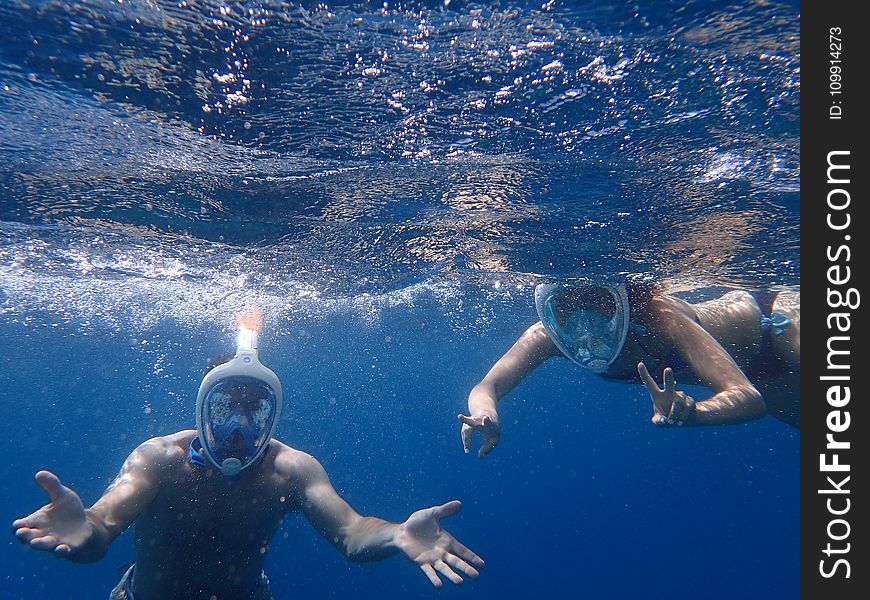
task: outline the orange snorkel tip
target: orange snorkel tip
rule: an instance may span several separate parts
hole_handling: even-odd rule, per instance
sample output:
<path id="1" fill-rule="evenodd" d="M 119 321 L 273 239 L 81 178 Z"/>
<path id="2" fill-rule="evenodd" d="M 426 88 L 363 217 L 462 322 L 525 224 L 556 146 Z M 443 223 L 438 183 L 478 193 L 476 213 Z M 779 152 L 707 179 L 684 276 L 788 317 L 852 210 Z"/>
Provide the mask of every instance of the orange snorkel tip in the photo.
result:
<path id="1" fill-rule="evenodd" d="M 235 318 L 235 327 L 237 330 L 246 329 L 261 333 L 263 329 L 263 313 L 258 309 L 254 309 L 249 313 L 236 313 Z"/>

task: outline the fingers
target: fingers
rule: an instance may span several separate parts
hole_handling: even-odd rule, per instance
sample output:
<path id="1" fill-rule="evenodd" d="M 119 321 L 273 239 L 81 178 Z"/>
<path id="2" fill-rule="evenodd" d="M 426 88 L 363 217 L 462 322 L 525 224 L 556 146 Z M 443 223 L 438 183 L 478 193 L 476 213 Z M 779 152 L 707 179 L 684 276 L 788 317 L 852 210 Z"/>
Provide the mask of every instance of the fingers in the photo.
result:
<path id="1" fill-rule="evenodd" d="M 15 532 L 16 538 L 22 543 L 29 543 L 34 540 L 45 535 L 43 529 L 34 528 L 20 527 Z"/>
<path id="2" fill-rule="evenodd" d="M 42 529 L 35 529 L 21 528 L 16 533 L 16 537 L 21 543 L 29 545 L 31 548 L 44 551 L 52 551 L 56 557 L 64 557 L 68 555 L 72 552 L 72 548 L 67 544 L 60 544 L 58 538 L 53 535 L 47 535 Z"/>
<path id="3" fill-rule="evenodd" d="M 462 439 L 464 451 L 468 454 L 471 449 L 472 437 L 474 430 L 480 430 L 485 436 L 484 442 L 481 448 L 478 452 L 478 457 L 482 458 L 492 450 L 498 444 L 498 427 L 496 421 L 489 415 L 474 416 L 472 417 L 461 414 L 457 415 L 459 421 L 463 423 L 460 434 Z"/>
<path id="4" fill-rule="evenodd" d="M 463 424 L 460 431 L 464 451 L 466 454 L 470 452 L 473 428 L 466 424 Z"/>
<path id="5" fill-rule="evenodd" d="M 55 502 L 63 491 L 64 487 L 58 477 L 49 471 L 42 470 L 36 473 L 35 480 L 44 490 L 49 496 L 51 502 Z"/>
<path id="6" fill-rule="evenodd" d="M 58 545 L 58 540 L 55 536 L 49 535 L 36 538 L 30 541 L 29 545 L 32 548 L 45 551 L 53 551 Z"/>
<path id="7" fill-rule="evenodd" d="M 442 588 L 442 582 L 435 571 L 433 567 L 428 563 L 424 563 L 419 565 L 421 569 L 427 576 L 434 587 L 438 588 Z"/>
<path id="8" fill-rule="evenodd" d="M 460 414 L 456 417 L 464 424 L 470 427 L 474 428 L 478 428 L 483 426 L 483 421 L 482 417 L 473 417 Z"/>
<path id="9" fill-rule="evenodd" d="M 638 373 L 643 383 L 650 394 L 662 393 L 657 384 L 650 374 L 643 362 L 639 362 L 637 366 Z"/>
<path id="10" fill-rule="evenodd" d="M 651 418 L 653 424 L 662 427 L 683 426 L 691 417 L 695 409 L 695 400 L 678 391 L 675 395 L 667 416 L 657 412 Z"/>
<path id="11" fill-rule="evenodd" d="M 687 396 L 683 393 L 677 393 L 668 415 L 668 424 L 673 425 L 682 426 L 691 415 L 694 409 L 694 401 L 691 397 Z"/>
<path id="12" fill-rule="evenodd" d="M 25 530 L 34 530 L 41 531 L 46 527 L 47 523 L 45 518 L 44 511 L 41 510 L 26 517 L 15 520 L 12 525 L 12 530 L 15 535 L 19 535 L 19 531 L 23 535 Z"/>
<path id="13" fill-rule="evenodd" d="M 442 519 L 457 514 L 461 509 L 461 502 L 458 500 L 453 500 L 434 508 L 434 513 L 437 518 Z"/>
<path id="14" fill-rule="evenodd" d="M 680 398 L 675 398 L 671 405 L 667 418 L 667 425 L 673 425 L 679 420 L 679 416 L 681 412 L 680 408 L 682 403 Z"/>
<path id="15" fill-rule="evenodd" d="M 485 566 L 484 560 L 468 548 L 454 538 L 450 550 L 454 554 L 469 562 L 473 563 L 476 567 L 481 568 Z"/>
<path id="16" fill-rule="evenodd" d="M 447 565 L 444 561 L 439 559 L 434 564 L 435 569 L 444 576 L 448 578 L 451 582 L 457 585 L 461 584 L 464 580 L 460 576 Z"/>
<path id="17" fill-rule="evenodd" d="M 498 443 L 498 438 L 495 436 L 490 436 L 485 438 L 484 442 L 478 453 L 479 459 L 484 457 L 495 448 Z"/>
<path id="18" fill-rule="evenodd" d="M 696 403 L 694 399 L 687 396 L 686 399 L 685 410 L 683 414 L 677 424 L 681 426 L 685 424 L 690 418 L 692 418 L 696 408 Z"/>
<path id="19" fill-rule="evenodd" d="M 664 389 L 665 393 L 675 393 L 675 381 L 673 371 L 669 366 L 667 369 L 666 367 L 663 374 L 664 384 Z"/>
<path id="20" fill-rule="evenodd" d="M 463 573 L 469 577 L 476 579 L 479 577 L 479 572 L 465 561 L 454 555 L 448 553 L 444 559 L 447 564 Z"/>

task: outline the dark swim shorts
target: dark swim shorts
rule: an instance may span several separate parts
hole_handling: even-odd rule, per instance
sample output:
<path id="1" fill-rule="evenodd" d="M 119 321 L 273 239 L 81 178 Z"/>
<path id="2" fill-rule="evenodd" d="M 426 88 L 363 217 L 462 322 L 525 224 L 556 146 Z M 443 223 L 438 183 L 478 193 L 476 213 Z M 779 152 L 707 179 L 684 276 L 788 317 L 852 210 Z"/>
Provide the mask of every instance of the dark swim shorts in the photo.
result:
<path id="1" fill-rule="evenodd" d="M 116 586 L 112 591 L 108 600 L 136 600 L 135 594 L 133 588 L 133 575 L 135 564 L 134 562 L 125 572 Z M 260 581 L 256 589 L 251 596 L 249 600 L 274 600 L 270 591 L 269 582 L 265 572 L 262 572 Z"/>

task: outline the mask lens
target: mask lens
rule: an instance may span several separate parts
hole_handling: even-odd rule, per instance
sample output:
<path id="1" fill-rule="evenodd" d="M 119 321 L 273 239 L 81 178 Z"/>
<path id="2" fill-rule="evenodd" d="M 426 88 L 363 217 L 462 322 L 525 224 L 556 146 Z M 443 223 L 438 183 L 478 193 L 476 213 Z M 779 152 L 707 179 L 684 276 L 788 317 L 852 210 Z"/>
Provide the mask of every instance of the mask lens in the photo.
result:
<path id="1" fill-rule="evenodd" d="M 541 286 L 536 292 L 536 304 L 541 320 L 551 337 L 562 352 L 573 361 L 596 372 L 602 372 L 617 356 L 621 348 L 626 316 L 616 295 L 609 288 L 592 286 L 580 287 L 558 286 Z"/>
<path id="2" fill-rule="evenodd" d="M 203 430 L 205 438 L 202 442 L 217 461 L 221 462 L 228 458 L 236 458 L 244 464 L 253 459 L 259 450 L 267 443 L 275 416 L 276 402 L 274 391 L 267 385 L 255 378 L 238 376 L 221 380 L 209 389 L 203 403 Z"/>
<path id="3" fill-rule="evenodd" d="M 553 312 L 559 322 L 565 322 L 573 318 L 579 313 L 587 313 L 591 320 L 599 322 L 610 322 L 617 310 L 617 306 L 614 296 L 605 288 L 587 288 L 563 288 L 551 297 Z"/>

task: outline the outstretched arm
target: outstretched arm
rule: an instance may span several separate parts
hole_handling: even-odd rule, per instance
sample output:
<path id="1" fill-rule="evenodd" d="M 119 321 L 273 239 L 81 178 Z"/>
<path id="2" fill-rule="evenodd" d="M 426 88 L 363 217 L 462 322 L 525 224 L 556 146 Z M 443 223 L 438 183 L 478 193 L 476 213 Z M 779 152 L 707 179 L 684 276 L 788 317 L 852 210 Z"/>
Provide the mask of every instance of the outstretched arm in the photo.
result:
<path id="1" fill-rule="evenodd" d="M 657 327 L 673 344 L 675 349 L 686 361 L 699 378 L 715 392 L 708 400 L 697 402 L 676 388 L 672 370 L 668 368 L 663 372 L 664 388 L 660 390 L 643 363 L 638 364 L 638 372 L 652 398 L 654 410 L 653 423 L 662 426 L 687 425 L 717 425 L 742 423 L 766 415 L 766 406 L 758 390 L 752 385 L 727 351 L 700 325 L 688 315 L 675 299 L 664 297 L 653 300 L 652 315 Z"/>
<path id="2" fill-rule="evenodd" d="M 286 464 L 284 468 L 296 468 L 301 481 L 300 491 L 302 512 L 317 531 L 350 559 L 361 562 L 379 560 L 400 552 L 417 565 L 437 588 L 443 584 L 436 571 L 458 585 L 463 579 L 453 568 L 473 578 L 480 574 L 469 562 L 479 567 L 484 565 L 481 559 L 440 527 L 440 519 L 456 514 L 462 505 L 456 500 L 440 506 L 420 510 L 414 513 L 403 523 L 399 524 L 360 515 L 338 495 L 331 484 L 323 467 L 312 457 L 305 455 L 291 459 L 295 465 Z"/>
<path id="3" fill-rule="evenodd" d="M 548 359 L 561 354 L 546 332 L 541 322 L 537 322 L 526 330 L 514 344 L 492 367 L 481 382 L 472 389 L 468 398 L 468 410 L 470 416 L 457 415 L 462 424 L 461 437 L 466 454 L 470 451 L 472 434 L 476 430 L 483 434 L 484 442 L 477 455 L 481 458 L 490 452 L 498 443 L 500 436 L 500 428 L 497 403 L 512 390 L 530 373 Z"/>
<path id="4" fill-rule="evenodd" d="M 157 493 L 160 461 L 165 452 L 158 438 L 144 443 L 129 456 L 117 477 L 97 502 L 86 510 L 78 494 L 62 484 L 59 478 L 51 472 L 41 471 L 36 474 L 36 481 L 49 495 L 49 503 L 32 514 L 13 523 L 16 537 L 34 549 L 50 552 L 59 557 L 65 557 L 76 562 L 91 562 L 99 560 L 104 556 L 110 543 L 133 521 Z"/>

